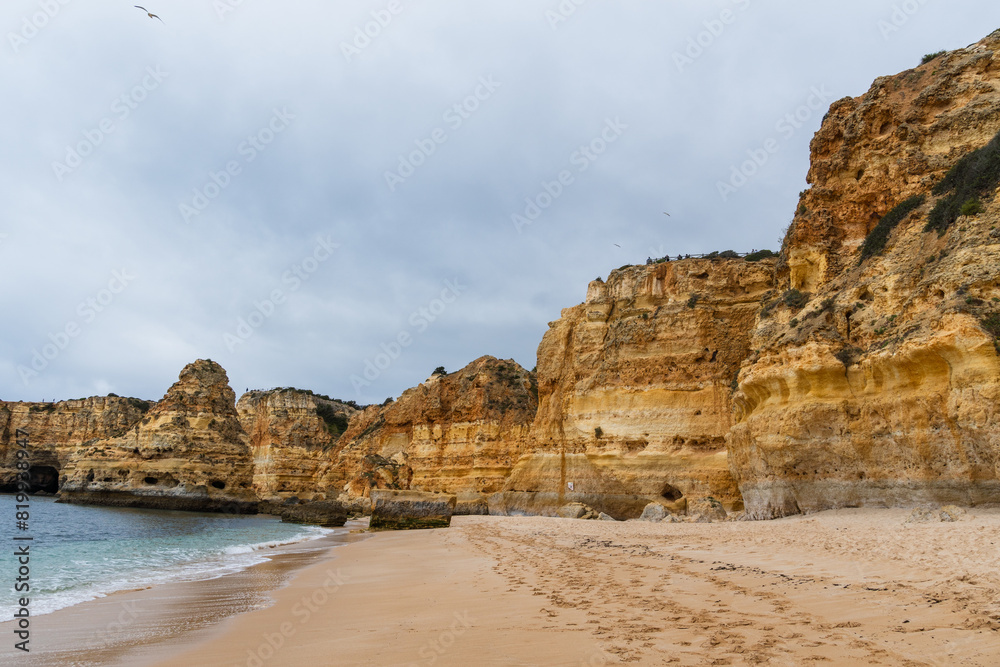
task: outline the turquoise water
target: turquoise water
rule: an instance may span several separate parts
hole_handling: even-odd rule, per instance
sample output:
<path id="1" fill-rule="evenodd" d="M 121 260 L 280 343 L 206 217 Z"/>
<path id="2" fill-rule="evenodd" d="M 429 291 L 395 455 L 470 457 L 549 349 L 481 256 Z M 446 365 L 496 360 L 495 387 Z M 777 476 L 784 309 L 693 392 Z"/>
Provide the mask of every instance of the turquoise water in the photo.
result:
<path id="1" fill-rule="evenodd" d="M 117 591 L 147 587 L 158 583 L 212 579 L 264 562 L 269 547 L 321 537 L 334 531 L 329 529 L 284 523 L 276 518 L 56 504 L 52 498 L 31 498 L 29 531 L 16 530 L 14 495 L 0 495 L 0 521 L 4 523 L 0 548 L 0 583 L 2 591 L 3 618 L 12 618 L 15 600 L 26 594 L 13 591 L 19 565 L 14 553 L 19 545 L 30 544 L 31 615 L 43 614 Z M 14 542 L 13 536 L 32 536 L 32 542 Z"/>

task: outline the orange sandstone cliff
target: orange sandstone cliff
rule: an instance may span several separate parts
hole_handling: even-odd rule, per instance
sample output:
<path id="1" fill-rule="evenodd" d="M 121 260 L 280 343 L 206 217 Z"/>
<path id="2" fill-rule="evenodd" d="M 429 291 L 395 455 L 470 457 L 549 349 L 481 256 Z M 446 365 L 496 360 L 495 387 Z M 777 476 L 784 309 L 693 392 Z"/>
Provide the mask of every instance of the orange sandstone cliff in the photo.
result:
<path id="1" fill-rule="evenodd" d="M 339 450 L 321 481 L 330 495 L 342 490 L 350 498 L 368 497 L 372 488 L 408 489 L 454 493 L 467 498 L 500 490 L 520 455 L 530 449 L 529 430 L 538 408 L 534 376 L 514 362 L 486 356 L 476 360 L 459 371 L 444 375 L 434 375 L 425 382 L 403 393 L 399 399 L 382 406 L 373 406 L 354 417 L 339 443 Z"/>
<path id="2" fill-rule="evenodd" d="M 938 185 L 950 171 L 949 184 L 1000 168 L 981 151 L 1000 129 L 1000 31 L 969 48 L 945 54 L 913 70 L 878 79 L 866 96 L 836 102 L 812 143 L 811 189 L 803 195 L 778 268 L 780 294 L 765 305 L 752 336 L 753 353 L 743 364 L 728 443 L 732 468 L 751 518 L 770 518 L 800 511 L 859 506 L 906 506 L 927 502 L 969 504 L 1000 503 L 1000 365 L 995 338 L 1000 289 L 1000 207 L 993 196 L 996 183 L 962 203 L 966 214 L 946 226 L 924 231 L 936 206 L 956 191 Z M 873 229 L 890 210 L 914 196 L 923 196 L 887 235 L 885 247 L 862 258 L 862 243 L 883 233 Z"/>
<path id="3" fill-rule="evenodd" d="M 582 502 L 619 519 L 637 516 L 651 499 L 712 496 L 732 507 L 740 505 L 740 495 L 729 470 L 724 437 L 730 428 L 732 384 L 741 361 L 747 356 L 750 336 L 761 301 L 773 285 L 773 259 L 758 263 L 726 259 L 703 259 L 625 267 L 613 272 L 606 283 L 600 280 L 590 283 L 585 304 L 563 310 L 561 319 L 551 324 L 538 349 L 539 409 L 533 425 L 534 452 L 518 461 L 501 494 L 491 499 L 491 510 L 504 513 L 554 514 L 565 502 Z"/>
<path id="4" fill-rule="evenodd" d="M 241 426 L 248 435 L 253 461 L 253 485 L 258 498 L 268 501 L 280 501 L 293 497 L 303 500 L 320 499 L 320 475 L 331 459 L 334 446 L 352 418 L 359 410 L 354 406 L 306 391 L 288 388 L 268 391 L 251 391 L 243 395 L 236 404 Z"/>
<path id="5" fill-rule="evenodd" d="M 86 443 L 73 452 L 63 472 L 60 494 L 62 501 L 134 507 L 230 512 L 235 513 L 256 512 L 256 498 L 253 488 L 253 465 L 248 438 L 237 417 L 234 392 L 229 386 L 226 372 L 216 362 L 200 360 L 184 367 L 178 380 L 149 412 L 124 435 Z"/>
<path id="6" fill-rule="evenodd" d="M 16 472 L 14 456 L 16 432 L 21 429 L 29 433 L 29 459 L 32 490 L 54 493 L 58 490 L 59 476 L 73 453 L 85 442 L 119 436 L 131 429 L 151 407 L 150 403 L 139 399 L 108 396 L 46 403 L 0 402 L 0 491 L 14 492 Z"/>
<path id="7" fill-rule="evenodd" d="M 967 48 L 942 55 L 910 71 L 876 80 L 868 94 L 835 102 L 811 144 L 810 188 L 802 194 L 778 260 L 697 259 L 624 267 L 589 285 L 585 303 L 562 311 L 538 346 L 537 374 L 510 362 L 484 356 L 456 373 L 436 375 L 384 406 L 357 407 L 299 391 L 249 392 L 237 406 L 224 371 L 214 362 L 195 361 L 155 407 L 133 399 L 100 398 L 49 404 L 0 403 L 0 487 L 13 481 L 12 442 L 16 428 L 28 428 L 37 454 L 36 487 L 50 489 L 56 476 L 66 500 L 155 507 L 252 511 L 256 501 L 367 499 L 374 488 L 458 493 L 460 510 L 496 513 L 557 514 L 566 503 L 579 502 L 619 519 L 636 517 L 649 501 L 695 501 L 710 496 L 756 520 L 837 507 L 1000 503 L 1000 201 L 1000 36 L 1000 31 Z"/>

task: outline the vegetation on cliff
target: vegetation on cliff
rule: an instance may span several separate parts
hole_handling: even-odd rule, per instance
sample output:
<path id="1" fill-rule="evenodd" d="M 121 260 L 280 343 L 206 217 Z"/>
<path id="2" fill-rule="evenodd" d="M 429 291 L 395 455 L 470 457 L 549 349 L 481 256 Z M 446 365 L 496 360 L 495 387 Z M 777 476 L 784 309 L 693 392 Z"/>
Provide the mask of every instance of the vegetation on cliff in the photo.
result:
<path id="1" fill-rule="evenodd" d="M 968 154 L 952 167 L 941 182 L 933 188 L 933 195 L 947 195 L 939 200 L 931 212 L 924 231 L 936 230 L 941 236 L 961 215 L 974 215 L 981 210 L 981 199 L 994 191 L 1000 183 L 1000 133 L 998 133 L 989 144 Z"/>
<path id="2" fill-rule="evenodd" d="M 893 230 L 901 222 L 905 219 L 915 210 L 922 206 L 925 200 L 924 195 L 917 195 L 907 199 L 895 207 L 882 217 L 878 223 L 867 236 L 862 246 L 861 253 L 861 261 L 881 253 L 884 249 Z"/>

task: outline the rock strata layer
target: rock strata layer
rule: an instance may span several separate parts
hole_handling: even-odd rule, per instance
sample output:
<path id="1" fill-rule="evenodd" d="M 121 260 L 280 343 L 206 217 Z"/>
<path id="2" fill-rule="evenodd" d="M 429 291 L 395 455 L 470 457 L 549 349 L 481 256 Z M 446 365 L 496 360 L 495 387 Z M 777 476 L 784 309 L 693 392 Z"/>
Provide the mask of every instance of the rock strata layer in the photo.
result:
<path id="1" fill-rule="evenodd" d="M 248 436 L 254 464 L 253 489 L 261 500 L 279 501 L 293 496 L 305 501 L 326 495 L 320 490 L 320 474 L 327 466 L 333 455 L 335 444 L 353 416 L 360 411 L 354 406 L 305 391 L 288 388 L 268 391 L 251 391 L 242 396 L 236 405 L 240 423 Z"/>
<path id="2" fill-rule="evenodd" d="M 741 498 L 729 469 L 725 441 L 731 422 L 732 383 L 743 359 L 749 354 L 749 340 L 760 305 L 773 286 L 774 261 L 693 259 L 627 267 L 612 272 L 608 280 L 591 282 L 585 304 L 563 310 L 561 319 L 551 324 L 538 349 L 539 409 L 533 425 L 534 452 L 520 460 L 500 493 L 491 498 L 491 512 L 553 515 L 567 502 L 581 502 L 618 519 L 637 518 L 651 499 L 712 496 L 738 507 Z"/>

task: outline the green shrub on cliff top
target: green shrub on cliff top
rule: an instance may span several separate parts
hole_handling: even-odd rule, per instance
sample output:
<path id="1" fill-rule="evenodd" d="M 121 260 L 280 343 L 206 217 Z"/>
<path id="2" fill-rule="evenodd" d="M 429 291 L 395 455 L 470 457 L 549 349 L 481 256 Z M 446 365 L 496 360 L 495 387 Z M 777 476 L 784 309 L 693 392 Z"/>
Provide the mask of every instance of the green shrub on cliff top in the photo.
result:
<path id="1" fill-rule="evenodd" d="M 763 259 L 775 257 L 777 256 L 773 251 L 766 249 L 749 254 L 744 259 L 749 262 L 755 262 L 759 261 Z"/>
<path id="2" fill-rule="evenodd" d="M 940 51 L 924 55 L 921 61 L 921 65 L 926 64 L 948 52 L 943 50 Z"/>
<path id="3" fill-rule="evenodd" d="M 948 195 L 941 198 L 931 212 L 925 231 L 936 230 L 939 236 L 943 235 L 962 213 L 963 207 L 971 200 L 978 200 L 982 197 L 992 193 L 1000 183 L 1000 132 L 987 145 L 963 157 L 931 191 L 936 195 Z"/>
<path id="4" fill-rule="evenodd" d="M 913 211 L 921 206 L 926 198 L 922 195 L 909 198 L 889 211 L 868 234 L 861 248 L 861 261 L 880 253 L 884 250 L 893 229 Z"/>

